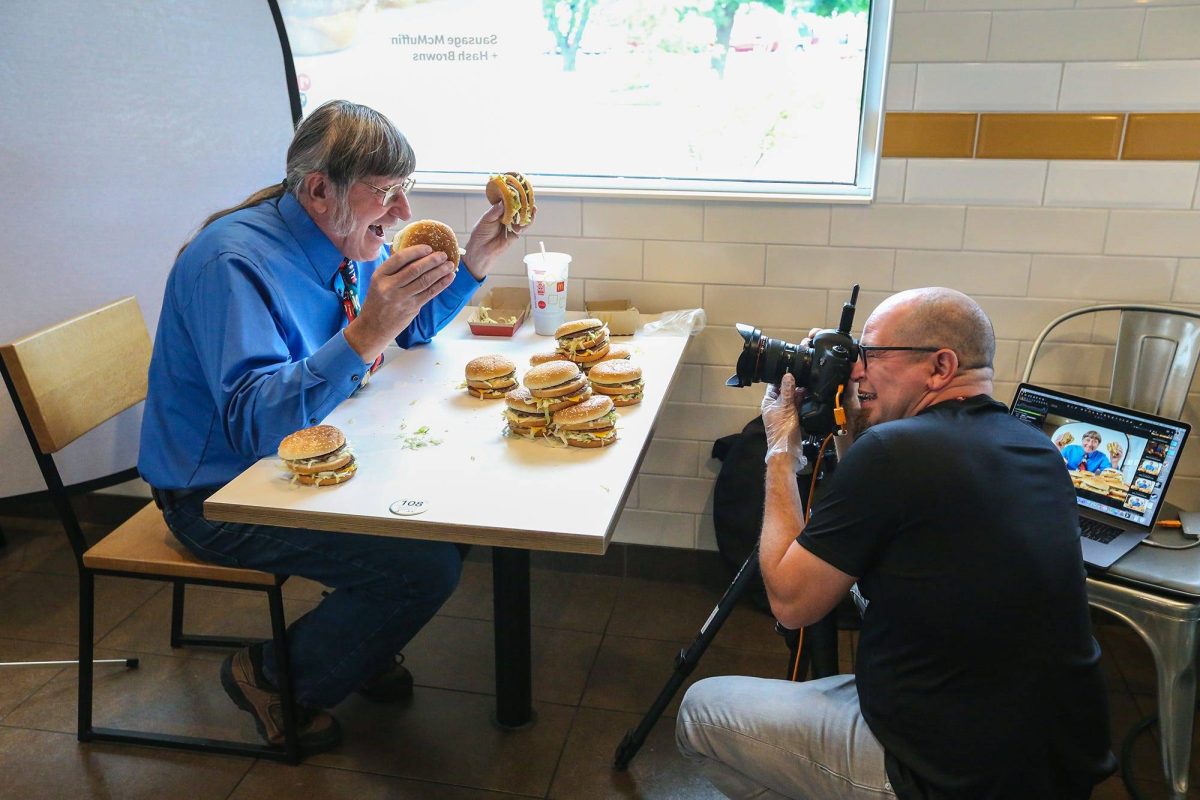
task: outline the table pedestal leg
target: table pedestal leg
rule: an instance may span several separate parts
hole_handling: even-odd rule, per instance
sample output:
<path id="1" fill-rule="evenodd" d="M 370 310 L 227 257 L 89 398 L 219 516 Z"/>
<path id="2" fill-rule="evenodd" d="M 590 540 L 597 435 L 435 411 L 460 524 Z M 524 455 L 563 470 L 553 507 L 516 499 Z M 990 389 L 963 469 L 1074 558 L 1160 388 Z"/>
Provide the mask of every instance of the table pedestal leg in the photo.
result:
<path id="1" fill-rule="evenodd" d="M 529 554 L 528 550 L 494 547 L 492 555 L 493 563 L 493 576 L 496 690 L 497 694 L 496 723 L 502 728 L 521 728 L 534 722 L 531 694 L 531 646 Z"/>

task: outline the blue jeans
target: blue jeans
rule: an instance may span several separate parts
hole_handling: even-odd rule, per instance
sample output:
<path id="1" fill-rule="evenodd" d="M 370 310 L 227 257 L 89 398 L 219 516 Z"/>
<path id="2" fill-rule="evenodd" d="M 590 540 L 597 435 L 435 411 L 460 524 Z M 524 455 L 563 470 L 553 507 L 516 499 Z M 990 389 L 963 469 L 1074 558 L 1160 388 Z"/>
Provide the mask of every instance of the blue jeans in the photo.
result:
<path id="1" fill-rule="evenodd" d="M 682 754 L 695 764 L 710 781 L 728 797 L 759 800 L 825 800 L 833 798 L 860 800 L 894 800 L 895 796 L 885 770 L 885 752 L 862 718 L 853 675 L 841 675 L 801 682 L 734 676 L 714 677 L 697 682 L 687 691 L 676 720 L 676 742 Z"/>
<path id="2" fill-rule="evenodd" d="M 210 522 L 202 516 L 202 503 L 210 493 L 202 490 L 164 508 L 165 521 L 178 539 L 199 558 L 213 563 L 309 578 L 334 589 L 318 606 L 288 627 L 288 646 L 294 692 L 297 702 L 312 708 L 330 708 L 388 667 L 392 659 L 434 615 L 458 584 L 463 560 L 455 544 L 248 524 Z M 267 679 L 275 682 L 273 645 L 267 642 L 262 665 Z"/>

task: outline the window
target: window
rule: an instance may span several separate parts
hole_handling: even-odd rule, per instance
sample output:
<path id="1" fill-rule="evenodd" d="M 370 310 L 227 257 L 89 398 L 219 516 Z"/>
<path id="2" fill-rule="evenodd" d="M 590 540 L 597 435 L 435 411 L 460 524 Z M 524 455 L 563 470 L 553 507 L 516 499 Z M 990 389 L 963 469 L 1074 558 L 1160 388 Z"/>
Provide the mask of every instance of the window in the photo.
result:
<path id="1" fill-rule="evenodd" d="M 479 188 L 486 173 L 518 169 L 532 176 L 541 192 L 782 199 L 867 200 L 873 192 L 878 155 L 891 0 L 572 0 L 279 0 L 295 67 L 299 107 L 303 114 L 329 99 L 344 98 L 372 106 L 391 117 L 415 147 L 421 188 Z"/>

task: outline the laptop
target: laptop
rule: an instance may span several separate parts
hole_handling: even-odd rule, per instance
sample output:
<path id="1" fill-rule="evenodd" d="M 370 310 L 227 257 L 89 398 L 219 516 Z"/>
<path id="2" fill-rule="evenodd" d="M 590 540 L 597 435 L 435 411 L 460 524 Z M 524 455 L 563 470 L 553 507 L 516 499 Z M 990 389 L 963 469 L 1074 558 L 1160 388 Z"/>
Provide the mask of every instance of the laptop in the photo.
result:
<path id="1" fill-rule="evenodd" d="M 1083 561 L 1090 569 L 1105 570 L 1140 543 L 1153 530 L 1190 429 L 1189 424 L 1024 383 L 1017 388 L 1010 414 L 1045 433 L 1064 456 L 1064 464 L 1075 486 L 1082 538 Z"/>

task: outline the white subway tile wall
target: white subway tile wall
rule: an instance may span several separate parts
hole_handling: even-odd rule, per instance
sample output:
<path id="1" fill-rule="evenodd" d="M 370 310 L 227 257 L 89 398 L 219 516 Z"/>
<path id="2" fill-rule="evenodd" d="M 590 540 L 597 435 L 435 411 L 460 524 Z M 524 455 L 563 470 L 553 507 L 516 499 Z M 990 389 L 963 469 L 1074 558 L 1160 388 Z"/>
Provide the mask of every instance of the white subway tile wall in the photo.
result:
<path id="1" fill-rule="evenodd" d="M 1063 67 L 1061 63 L 964 63 L 951 64 L 941 63 L 923 63 L 918 65 L 913 109 L 920 111 L 1015 111 L 1044 112 L 1057 110 Z"/>
<path id="2" fill-rule="evenodd" d="M 492 284 L 523 285 L 521 255 L 545 245 L 572 253 L 570 307 L 582 308 L 583 300 L 629 298 L 645 313 L 704 306 L 709 326 L 693 338 L 615 534 L 615 541 L 712 550 L 717 547 L 711 519 L 712 488 L 720 464 L 709 456 L 714 439 L 740 430 L 756 414 L 763 387 L 735 389 L 724 386 L 742 346 L 732 323 L 753 323 L 769 335 L 797 342 L 812 327 L 834 325 L 852 282 L 862 284 L 856 329 L 889 293 L 918 286 L 946 285 L 973 295 L 992 318 L 997 334 L 996 397 L 1008 401 L 1024 370 L 1032 341 L 1048 321 L 1065 312 L 1092 303 L 1133 301 L 1200 309 L 1200 164 L 1195 162 L 885 159 L 880 166 L 876 202 L 869 206 L 566 198 L 539 194 L 537 224 L 500 264 Z M 899 0 L 886 100 L 889 111 L 1055 112 L 1200 111 L 1200 0 Z M 1111 365 L 1115 322 L 1072 325 L 1052 346 L 1035 376 L 1096 397 Z M 465 232 L 484 209 L 483 197 L 417 193 L 415 214 L 443 218 Z M 1189 508 L 1200 508 L 1200 448 L 1190 446 L 1169 500 Z M 1183 417 L 1200 425 L 1200 388 L 1195 388 Z"/>
<path id="3" fill-rule="evenodd" d="M 926 203 L 943 204 L 951 203 L 1026 206 L 1040 206 L 1046 185 L 1047 162 L 1042 160 L 968 159 L 913 159 L 908 160 L 904 198 L 905 202 L 916 204 Z"/>
<path id="4" fill-rule="evenodd" d="M 1082 161 L 1056 161 L 1051 163 L 1046 183 L 1044 203 L 1049 206 L 1094 207 L 1102 208 L 1122 207 L 1187 209 L 1191 207 L 1200 168 L 1199 162 L 1103 161 Z"/>
<path id="5" fill-rule="evenodd" d="M 1148 111 L 1171 112 L 1183 110 L 1195 111 L 1200 105 L 1200 60 L 1147 61 L 1065 63 L 1058 111 L 1090 111 L 1118 109 L 1125 111 Z"/>

